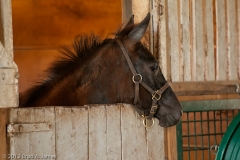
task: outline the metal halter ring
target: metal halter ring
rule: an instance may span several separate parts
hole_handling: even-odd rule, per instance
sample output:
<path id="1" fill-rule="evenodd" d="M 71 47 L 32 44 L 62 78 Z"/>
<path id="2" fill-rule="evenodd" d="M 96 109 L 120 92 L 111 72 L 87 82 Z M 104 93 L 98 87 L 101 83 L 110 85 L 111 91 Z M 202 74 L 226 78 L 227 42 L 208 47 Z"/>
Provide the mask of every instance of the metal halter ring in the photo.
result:
<path id="1" fill-rule="evenodd" d="M 153 94 L 152 92 L 152 98 L 153 100 L 157 100 L 157 101 L 161 99 L 161 94 L 157 93 L 160 91 L 158 90 L 156 90 L 156 92 L 155 90 Z"/>
<path id="2" fill-rule="evenodd" d="M 140 83 L 142 81 L 142 77 L 141 74 L 136 74 L 136 75 L 132 77 L 132 81 L 135 83 Z M 135 76 L 136 77 L 139 76 L 141 78 L 137 81 L 135 80 Z"/>
<path id="3" fill-rule="evenodd" d="M 149 128 L 153 127 L 155 122 L 153 116 L 151 119 L 152 123 L 149 127 L 147 124 L 147 120 L 149 117 L 150 116 L 146 116 L 144 117 L 143 118 L 143 124 L 145 128 Z"/>

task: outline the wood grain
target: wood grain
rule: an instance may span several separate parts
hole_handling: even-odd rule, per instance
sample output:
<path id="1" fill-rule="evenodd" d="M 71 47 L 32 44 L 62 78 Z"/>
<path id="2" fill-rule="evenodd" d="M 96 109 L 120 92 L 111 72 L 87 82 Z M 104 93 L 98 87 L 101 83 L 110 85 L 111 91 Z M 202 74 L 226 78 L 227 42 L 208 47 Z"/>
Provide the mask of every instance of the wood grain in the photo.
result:
<path id="1" fill-rule="evenodd" d="M 31 154 L 42 156 L 42 154 L 52 155 L 56 155 L 58 160 L 65 159 L 71 159 L 75 160 L 82 159 L 88 159 L 92 160 L 99 159 L 117 160 L 122 159 L 130 159 L 163 160 L 165 159 L 164 148 L 164 129 L 158 125 L 158 120 L 153 128 L 146 130 L 142 123 L 142 119 L 134 109 L 132 105 L 126 104 L 114 104 L 110 105 L 96 105 L 64 107 L 55 107 L 19 108 L 6 109 L 4 112 L 2 108 L 0 113 L 5 115 L 1 118 L 5 124 L 11 123 L 16 124 L 19 124 L 14 126 L 20 126 L 25 127 L 33 125 L 51 123 L 49 130 L 32 129 L 27 128 L 22 130 L 22 132 L 14 132 L 14 136 L 9 139 L 9 146 L 6 137 L 0 135 L 0 139 L 4 139 L 4 146 L 0 148 L 0 152 L 8 152 L 8 147 L 10 148 L 10 153 L 13 154 L 18 153 L 27 155 L 33 155 Z M 2 123 L 0 126 L 0 132 L 7 132 Z"/>
<path id="2" fill-rule="evenodd" d="M 167 1 L 168 13 L 168 38 L 167 43 L 169 43 L 168 52 L 171 58 L 171 63 L 167 65 L 171 65 L 171 80 L 172 82 L 181 81 L 179 72 L 182 72 L 179 70 L 182 70 L 182 66 L 179 66 L 180 63 L 178 62 L 181 60 L 179 56 L 179 51 L 180 53 L 179 46 L 179 37 L 180 37 L 179 33 L 178 20 L 179 22 L 178 15 L 178 1 Z"/>
<path id="3" fill-rule="evenodd" d="M 180 9 L 181 11 L 181 32 L 182 37 L 181 46 L 181 51 L 183 55 L 183 81 L 191 81 L 191 59 L 190 42 L 190 17 L 189 19 L 190 13 L 190 5 L 189 0 L 182 0 L 181 3 Z"/>
<path id="4" fill-rule="evenodd" d="M 227 41 L 226 36 L 227 38 L 227 31 L 226 12 L 226 8 L 225 0 L 216 0 L 216 18 L 217 26 L 216 30 L 217 34 L 216 45 L 217 45 L 216 52 L 216 80 L 227 80 L 227 69 L 228 71 L 227 64 L 228 59 L 227 54 Z"/>
<path id="5" fill-rule="evenodd" d="M 106 142 L 107 138 L 107 132 L 106 127 L 107 129 L 106 116 L 106 109 L 104 105 L 100 105 L 102 106 L 94 107 L 94 106 L 89 108 L 89 143 L 89 159 L 94 159 L 105 160 L 107 156 L 106 154 L 107 152 Z"/>
<path id="6" fill-rule="evenodd" d="M 17 108 L 15 109 L 10 109 L 9 117 L 10 119 L 10 123 L 20 124 L 23 123 L 32 123 L 43 122 L 47 122 L 51 124 L 51 131 L 43 132 L 35 132 L 19 133 L 15 133 L 13 137 L 10 137 L 10 153 L 13 154 L 20 154 L 21 158 L 19 159 L 24 159 L 24 155 L 31 155 L 33 154 L 41 157 L 43 155 L 41 154 L 51 155 L 55 155 L 55 136 L 54 109 L 52 108 Z"/>
<path id="7" fill-rule="evenodd" d="M 56 153 L 57 157 L 59 160 L 72 159 L 88 159 L 88 147 L 89 149 L 88 142 L 88 108 L 68 108 L 56 107 L 55 110 L 56 133 Z"/>
<path id="8" fill-rule="evenodd" d="M 226 1 L 227 3 L 227 16 L 228 34 L 227 32 L 228 38 L 228 66 L 228 74 L 229 80 L 238 80 L 239 76 L 238 78 L 237 63 L 238 65 L 237 46 L 240 44 L 237 44 L 237 37 L 238 39 L 236 32 L 237 34 L 237 11 L 235 6 L 236 6 L 237 1 Z"/>
<path id="9" fill-rule="evenodd" d="M 213 1 L 211 0 L 203 0 L 204 8 L 203 19 L 205 20 L 203 24 L 204 28 L 204 52 L 203 54 L 205 55 L 206 61 L 205 71 L 204 78 L 207 81 L 214 81 L 215 79 L 215 62 L 214 43 L 214 38 L 213 13 Z"/>
<path id="10" fill-rule="evenodd" d="M 107 134 L 106 147 L 107 151 L 106 152 L 107 155 L 106 159 L 111 160 L 116 160 L 121 159 L 122 154 L 122 148 L 121 123 L 121 108 L 124 106 L 121 104 L 119 104 L 115 106 L 111 105 L 106 106 L 107 122 L 106 120 L 107 126 Z"/>
<path id="11" fill-rule="evenodd" d="M 121 122 L 122 142 L 122 159 L 147 159 L 148 155 L 147 153 L 147 149 L 146 136 L 145 129 L 142 124 L 142 121 L 139 115 L 132 109 L 127 105 L 124 105 L 121 109 Z"/>
<path id="12" fill-rule="evenodd" d="M 236 84 L 240 84 L 240 81 L 217 81 L 219 82 L 213 81 L 209 81 L 207 82 L 179 82 L 171 83 L 171 87 L 177 96 L 181 96 L 206 95 L 212 95 L 229 94 L 237 94 L 236 91 Z"/>

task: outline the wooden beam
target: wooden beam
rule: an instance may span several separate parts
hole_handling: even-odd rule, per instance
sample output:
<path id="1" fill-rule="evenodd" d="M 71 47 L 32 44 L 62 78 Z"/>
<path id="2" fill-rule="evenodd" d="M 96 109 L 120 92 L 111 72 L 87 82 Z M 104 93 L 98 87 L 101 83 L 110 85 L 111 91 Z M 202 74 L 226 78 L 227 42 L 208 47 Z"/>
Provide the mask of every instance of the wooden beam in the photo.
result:
<path id="1" fill-rule="evenodd" d="M 171 83 L 171 87 L 177 96 L 185 96 L 204 95 L 211 95 L 228 94 L 237 94 L 236 91 L 236 84 L 239 84 L 240 86 L 240 81 L 211 81 L 209 82 L 177 82 Z"/>
<path id="2" fill-rule="evenodd" d="M 195 101 L 191 101 L 181 102 L 182 108 L 183 106 L 183 111 L 201 111 L 205 110 L 204 111 L 218 110 L 235 109 L 240 109 L 240 99 L 224 99 L 222 100 L 213 100 Z"/>

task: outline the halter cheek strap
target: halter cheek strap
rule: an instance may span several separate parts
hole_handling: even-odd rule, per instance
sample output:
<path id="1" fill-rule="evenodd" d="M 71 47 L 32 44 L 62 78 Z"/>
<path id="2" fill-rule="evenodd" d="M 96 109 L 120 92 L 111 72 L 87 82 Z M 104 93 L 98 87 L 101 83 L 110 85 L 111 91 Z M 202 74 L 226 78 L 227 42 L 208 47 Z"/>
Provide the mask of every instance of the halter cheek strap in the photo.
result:
<path id="1" fill-rule="evenodd" d="M 170 86 L 168 82 L 162 87 L 158 90 L 154 90 L 145 83 L 142 80 L 142 75 L 137 73 L 136 69 L 135 69 L 131 60 L 129 56 L 129 54 L 127 50 L 123 44 L 118 38 L 116 41 L 120 47 L 126 60 L 131 71 L 133 75 L 132 80 L 135 85 L 135 93 L 134 100 L 133 104 L 136 105 L 139 100 L 139 84 L 141 84 L 152 96 L 152 106 L 150 110 L 150 112 L 148 116 L 145 116 L 145 111 L 139 108 L 136 109 L 139 114 L 140 115 L 144 117 L 144 121 L 149 118 L 153 120 L 153 126 L 154 122 L 153 117 L 156 112 L 158 108 L 157 101 L 161 100 L 161 96 L 166 89 Z M 146 127 L 146 123 L 144 122 L 143 122 L 145 127 Z"/>

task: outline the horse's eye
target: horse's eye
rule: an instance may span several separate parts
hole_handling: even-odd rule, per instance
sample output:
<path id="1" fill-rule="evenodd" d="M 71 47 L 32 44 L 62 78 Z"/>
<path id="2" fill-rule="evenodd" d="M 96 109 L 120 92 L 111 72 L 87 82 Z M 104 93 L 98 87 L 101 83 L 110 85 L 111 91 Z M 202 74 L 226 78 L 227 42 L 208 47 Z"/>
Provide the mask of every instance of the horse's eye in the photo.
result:
<path id="1" fill-rule="evenodd" d="M 159 70 L 157 69 L 159 68 L 158 65 L 153 65 L 155 66 L 150 66 L 150 69 L 153 71 Z"/>

